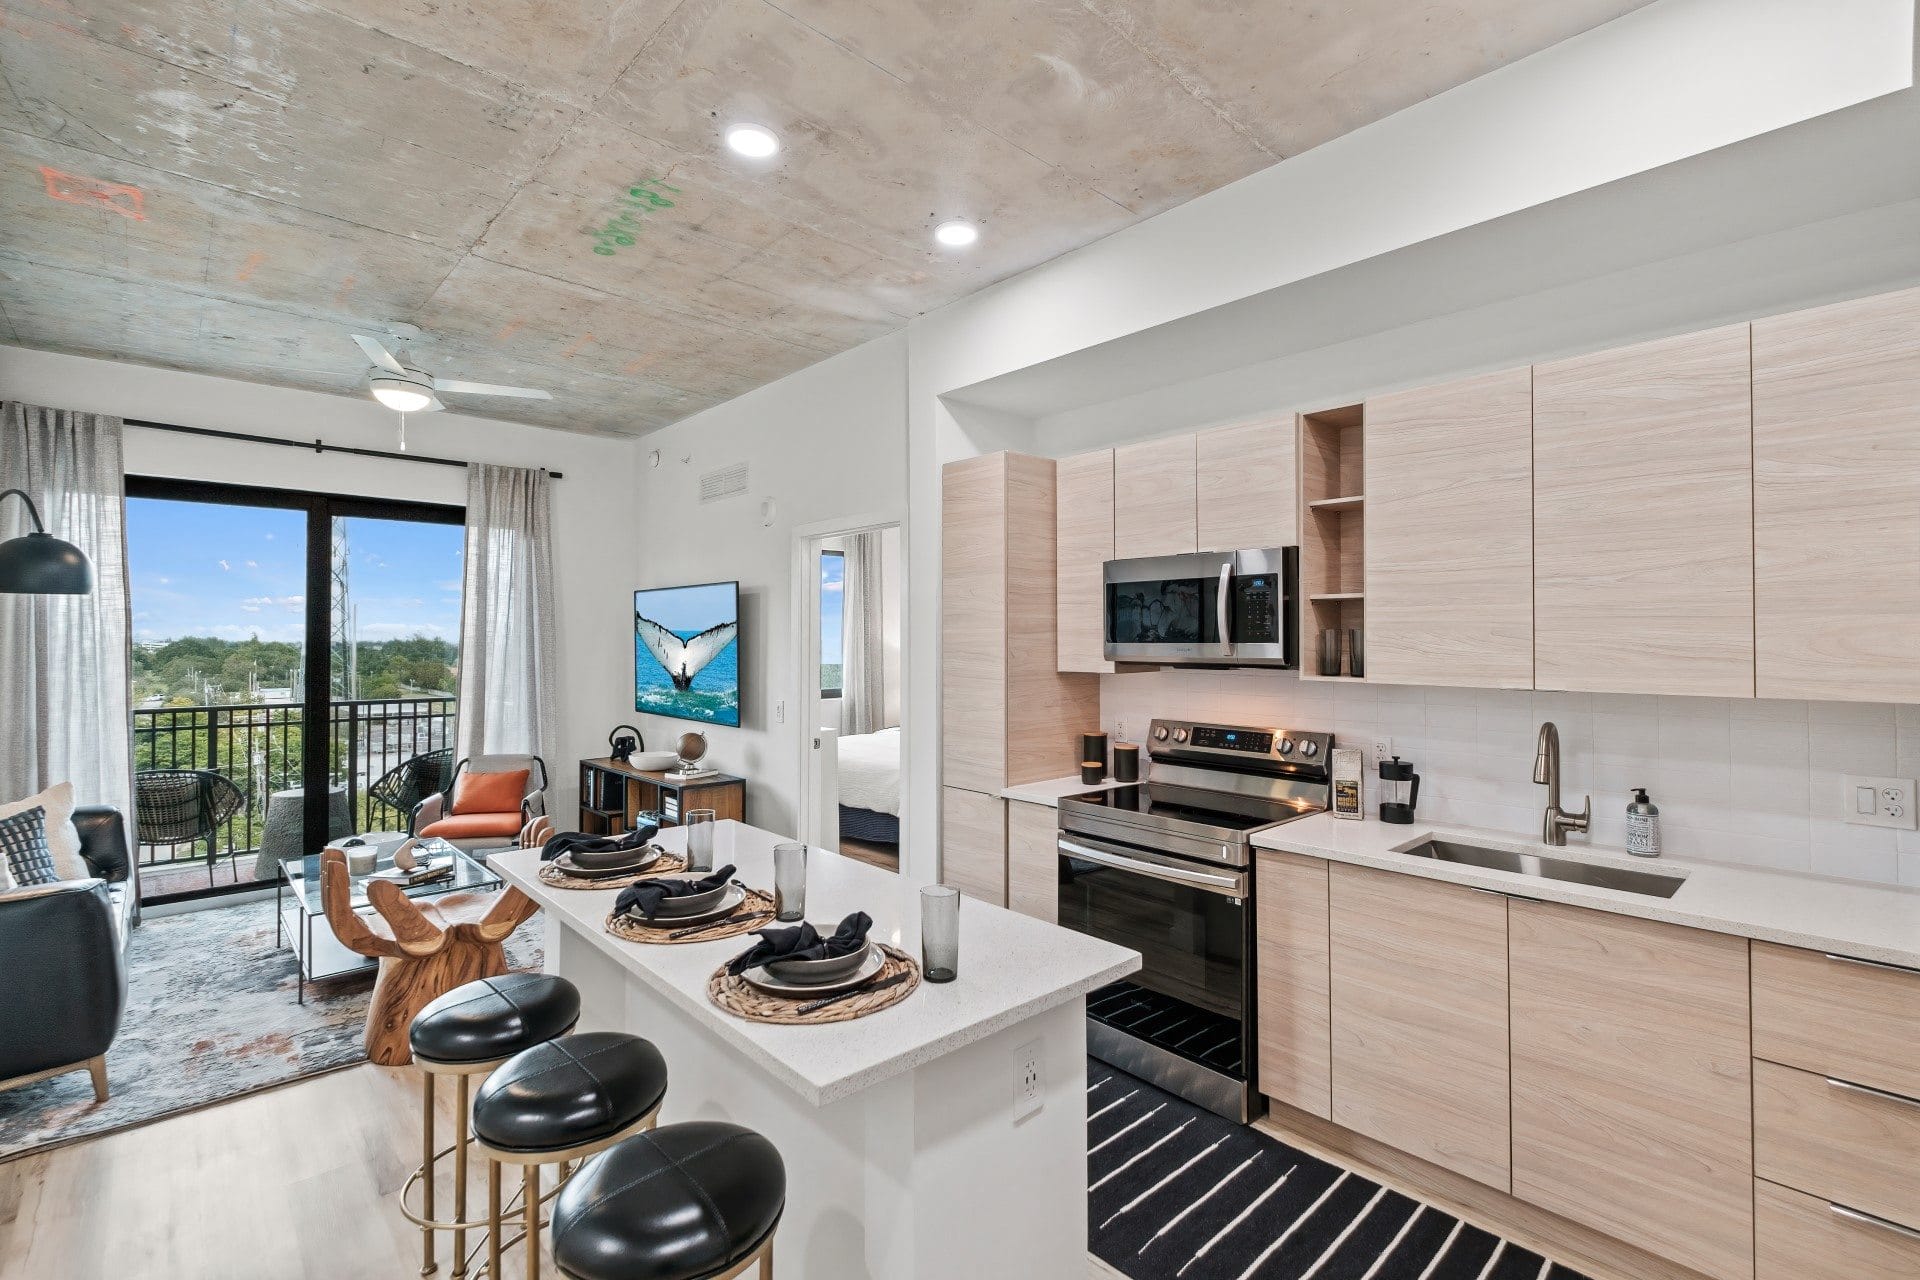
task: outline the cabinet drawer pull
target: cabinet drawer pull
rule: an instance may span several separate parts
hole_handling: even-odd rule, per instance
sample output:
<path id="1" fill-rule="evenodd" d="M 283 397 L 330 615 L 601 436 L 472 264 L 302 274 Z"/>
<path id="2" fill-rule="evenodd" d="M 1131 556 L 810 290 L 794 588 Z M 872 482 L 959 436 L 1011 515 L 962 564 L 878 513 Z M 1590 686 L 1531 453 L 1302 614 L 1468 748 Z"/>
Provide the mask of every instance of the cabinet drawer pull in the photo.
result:
<path id="1" fill-rule="evenodd" d="M 1920 977 L 1920 970 L 1890 963 L 1831 953 L 1823 953 L 1828 961 L 1885 970 Z"/>
<path id="2" fill-rule="evenodd" d="M 1920 1100 L 1900 1094 L 1831 1077 L 1826 1077 L 1827 1084 L 1831 1087 L 1867 1095 L 1880 1099 L 1909 1107 L 1920 1108 Z"/>
<path id="3" fill-rule="evenodd" d="M 1849 1221 L 1878 1228 L 1909 1239 L 1920 1241 L 1920 1231 L 1840 1204 L 1829 1202 L 1830 1213 Z"/>

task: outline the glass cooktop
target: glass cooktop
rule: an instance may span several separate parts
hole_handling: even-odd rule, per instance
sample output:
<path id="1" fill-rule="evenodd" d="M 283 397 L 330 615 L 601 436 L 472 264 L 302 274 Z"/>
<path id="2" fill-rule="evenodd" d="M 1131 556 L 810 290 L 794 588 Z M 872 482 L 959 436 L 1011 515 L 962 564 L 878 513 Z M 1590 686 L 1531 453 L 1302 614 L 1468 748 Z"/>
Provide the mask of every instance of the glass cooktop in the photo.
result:
<path id="1" fill-rule="evenodd" d="M 1321 811 L 1321 805 L 1209 791 L 1199 788 L 1146 783 L 1121 786 L 1110 790 L 1073 795 L 1062 801 L 1142 825 L 1192 824 L 1237 832 L 1247 832 Z"/>

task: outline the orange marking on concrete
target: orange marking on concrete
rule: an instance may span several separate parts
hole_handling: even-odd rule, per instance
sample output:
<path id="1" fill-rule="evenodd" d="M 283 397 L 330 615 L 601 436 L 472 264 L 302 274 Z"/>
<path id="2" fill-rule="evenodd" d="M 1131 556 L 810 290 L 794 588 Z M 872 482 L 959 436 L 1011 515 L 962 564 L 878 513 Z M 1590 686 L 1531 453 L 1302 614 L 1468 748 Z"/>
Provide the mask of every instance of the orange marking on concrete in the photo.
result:
<path id="1" fill-rule="evenodd" d="M 526 325 L 524 319 L 516 317 L 500 329 L 495 336 L 495 342 L 503 342 Z"/>
<path id="2" fill-rule="evenodd" d="M 343 281 L 335 295 L 335 306 L 345 307 L 357 280 L 357 276 L 349 274 Z"/>
<path id="3" fill-rule="evenodd" d="M 583 335 L 561 353 L 561 358 L 570 359 L 587 344 L 594 340 L 594 335 L 589 331 Z"/>
<path id="4" fill-rule="evenodd" d="M 256 250 L 248 255 L 235 276 L 237 282 L 247 282 L 267 260 L 268 254 Z"/>
<path id="5" fill-rule="evenodd" d="M 650 358 L 646 356 L 640 356 L 628 362 L 622 369 L 623 373 L 629 375 L 637 374 L 650 363 Z"/>
<path id="6" fill-rule="evenodd" d="M 144 192 L 136 186 L 116 183 L 75 175 L 46 166 L 40 166 L 46 193 L 52 199 L 74 204 L 102 206 L 131 220 L 145 221 Z"/>

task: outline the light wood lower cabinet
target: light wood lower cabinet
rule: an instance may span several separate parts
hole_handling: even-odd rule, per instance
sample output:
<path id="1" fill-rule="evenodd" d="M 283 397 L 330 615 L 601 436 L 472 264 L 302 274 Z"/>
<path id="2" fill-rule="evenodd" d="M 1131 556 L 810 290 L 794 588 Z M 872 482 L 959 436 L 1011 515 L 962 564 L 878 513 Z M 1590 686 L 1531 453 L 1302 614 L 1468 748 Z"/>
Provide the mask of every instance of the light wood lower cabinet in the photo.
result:
<path id="1" fill-rule="evenodd" d="M 943 789 L 942 882 L 998 907 L 1007 905 L 1007 802 L 997 797 L 947 786 Z"/>
<path id="2" fill-rule="evenodd" d="M 1752 1079 L 1748 947 L 1744 939 L 1547 903 L 1514 900 L 1508 905 L 1511 994 L 1513 1193 L 1534 1204 L 1722 1280 L 1748 1280 L 1754 1272 Z"/>
<path id="3" fill-rule="evenodd" d="M 1755 1166 L 1758 1176 L 1920 1230 L 1920 1100 L 1867 1089 L 1833 1078 L 1763 1061 L 1754 1062 Z"/>
<path id="4" fill-rule="evenodd" d="M 1047 805 L 1010 800 L 1007 804 L 1008 905 L 1011 909 L 1050 923 L 1056 923 L 1058 908 L 1058 811 Z"/>
<path id="5" fill-rule="evenodd" d="M 1331 1116 L 1331 1063 L 1329 989 L 1329 865 L 1321 860 L 1281 852 L 1261 851 L 1256 856 L 1258 1084 L 1261 1094 L 1325 1119 Z"/>
<path id="6" fill-rule="evenodd" d="M 1755 1184 L 1755 1215 L 1756 1280 L 1911 1280 L 1920 1274 L 1920 1237 L 1841 1212 L 1831 1202 L 1761 1180 Z"/>
<path id="7" fill-rule="evenodd" d="M 1502 896 L 1405 875 L 1336 863 L 1331 869 L 1330 896 L 1332 1059 L 1332 1117 L 1335 1122 L 1503 1191 L 1511 1187 L 1509 1115 L 1507 900 Z"/>
<path id="8" fill-rule="evenodd" d="M 1757 941 L 1752 944 L 1753 1008 L 1753 1050 L 1754 1056 L 1920 1099 L 1920 972 Z"/>

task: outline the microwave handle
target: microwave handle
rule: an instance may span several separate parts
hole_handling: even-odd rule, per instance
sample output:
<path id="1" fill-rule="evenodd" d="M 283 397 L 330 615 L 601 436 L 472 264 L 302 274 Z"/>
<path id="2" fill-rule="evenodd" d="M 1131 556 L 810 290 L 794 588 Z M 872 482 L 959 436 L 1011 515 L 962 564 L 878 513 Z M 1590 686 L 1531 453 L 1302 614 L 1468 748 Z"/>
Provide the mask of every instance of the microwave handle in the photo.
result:
<path id="1" fill-rule="evenodd" d="M 1234 570 L 1233 562 L 1229 560 L 1221 566 L 1216 600 L 1218 633 L 1219 643 L 1230 650 L 1234 640 L 1231 630 L 1229 593 L 1231 589 Z"/>

